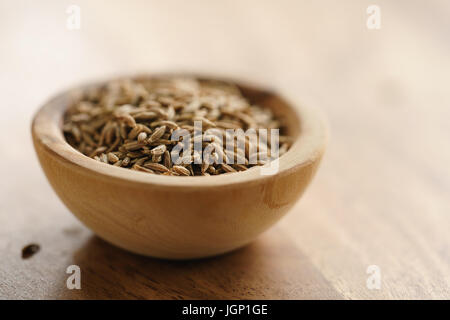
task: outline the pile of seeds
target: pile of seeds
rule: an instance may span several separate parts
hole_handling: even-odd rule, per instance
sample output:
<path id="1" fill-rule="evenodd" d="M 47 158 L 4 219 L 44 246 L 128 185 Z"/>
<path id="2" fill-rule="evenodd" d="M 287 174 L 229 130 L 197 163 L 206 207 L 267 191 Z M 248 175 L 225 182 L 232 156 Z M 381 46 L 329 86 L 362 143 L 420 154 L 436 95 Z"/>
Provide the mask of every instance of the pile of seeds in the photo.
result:
<path id="1" fill-rule="evenodd" d="M 254 147 L 248 137 L 244 137 L 244 148 L 240 148 L 237 142 L 234 151 L 226 148 L 227 129 L 278 129 L 283 127 L 280 121 L 275 119 L 271 111 L 252 104 L 244 98 L 239 89 L 232 84 L 223 82 L 199 80 L 191 78 L 168 77 L 142 80 L 119 80 L 108 83 L 102 87 L 92 88 L 83 92 L 77 101 L 65 114 L 63 130 L 68 143 L 87 156 L 99 161 L 116 166 L 150 173 L 176 176 L 213 175 L 246 170 L 256 165 L 262 165 L 273 159 L 270 155 L 270 134 L 264 146 L 258 144 Z M 202 125 L 201 139 L 202 149 L 210 148 L 212 157 L 207 158 L 203 157 L 199 163 L 193 160 L 203 156 L 193 150 L 189 155 L 183 154 L 183 162 L 175 165 L 171 158 L 171 150 L 181 141 L 171 140 L 172 133 L 178 129 L 184 129 L 191 135 L 194 142 L 194 121 L 200 121 Z M 291 141 L 290 137 L 279 135 L 279 156 L 289 149 Z M 249 161 L 255 152 L 259 154 L 256 163 Z M 215 161 L 221 156 L 224 161 Z"/>

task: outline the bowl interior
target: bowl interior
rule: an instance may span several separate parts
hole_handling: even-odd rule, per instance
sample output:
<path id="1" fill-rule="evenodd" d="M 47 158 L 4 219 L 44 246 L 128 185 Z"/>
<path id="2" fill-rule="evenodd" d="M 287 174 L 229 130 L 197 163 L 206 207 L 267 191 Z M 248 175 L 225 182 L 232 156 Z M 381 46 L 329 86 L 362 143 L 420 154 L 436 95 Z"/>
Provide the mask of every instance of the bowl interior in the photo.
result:
<path id="1" fill-rule="evenodd" d="M 106 82 L 100 82 L 64 92 L 52 99 L 43 106 L 36 115 L 33 124 L 33 134 L 45 146 L 60 157 L 73 163 L 84 169 L 93 170 L 104 174 L 110 177 L 136 181 L 138 183 L 170 185 L 174 187 L 199 186 L 209 187 L 216 185 L 228 185 L 270 178 L 269 176 L 259 174 L 261 167 L 255 167 L 248 171 L 205 177 L 200 176 L 190 177 L 184 177 L 153 175 L 123 168 L 113 166 L 96 161 L 82 154 L 70 146 L 66 141 L 62 131 L 63 117 L 65 112 L 76 100 L 80 92 L 94 86 L 101 86 Z M 283 122 L 285 133 L 293 137 L 295 141 L 287 153 L 279 158 L 279 169 L 276 174 L 283 174 L 297 166 L 303 165 L 322 153 L 326 140 L 326 133 L 320 117 L 312 110 L 290 104 L 284 98 L 270 91 L 232 81 L 239 87 L 245 97 L 251 102 L 270 109 Z M 140 76 L 134 78 L 139 80 L 144 78 Z M 197 77 L 200 81 L 205 78 Z"/>

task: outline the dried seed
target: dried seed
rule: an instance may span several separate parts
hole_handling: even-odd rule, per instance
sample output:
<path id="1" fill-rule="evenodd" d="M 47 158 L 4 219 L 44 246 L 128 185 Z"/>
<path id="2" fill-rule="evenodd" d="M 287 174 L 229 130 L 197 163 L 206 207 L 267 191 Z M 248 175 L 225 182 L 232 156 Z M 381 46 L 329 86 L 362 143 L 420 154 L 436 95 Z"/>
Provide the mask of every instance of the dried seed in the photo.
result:
<path id="1" fill-rule="evenodd" d="M 134 141 L 127 143 L 123 145 L 124 148 L 129 151 L 133 151 L 138 150 L 144 146 L 145 144 L 138 141 Z"/>
<path id="2" fill-rule="evenodd" d="M 143 153 L 139 152 L 130 152 L 126 153 L 126 156 L 132 158 L 138 158 L 144 155 Z"/>
<path id="3" fill-rule="evenodd" d="M 161 172 L 165 172 L 169 171 L 169 169 L 163 165 L 158 163 L 148 162 L 147 161 L 144 165 L 144 167 L 148 168 L 152 170 Z"/>
<path id="4" fill-rule="evenodd" d="M 89 156 L 90 158 L 91 156 L 91 158 L 100 154 L 104 152 L 105 150 L 106 152 L 107 147 L 103 146 L 101 147 L 99 147 L 94 150 Z"/>
<path id="5" fill-rule="evenodd" d="M 120 137 L 117 137 L 113 144 L 105 151 L 108 152 L 112 152 L 110 151 L 115 150 L 121 141 Z"/>
<path id="6" fill-rule="evenodd" d="M 135 163 L 133 164 L 138 165 L 140 166 L 144 164 L 147 159 L 148 161 L 148 157 L 141 157 L 143 158 L 136 159 Z"/>
<path id="7" fill-rule="evenodd" d="M 248 169 L 249 168 L 244 165 L 240 164 L 233 164 L 232 167 L 237 170 L 240 171 L 244 171 Z"/>
<path id="8" fill-rule="evenodd" d="M 157 163 L 161 161 L 162 160 L 162 156 L 160 155 L 153 155 L 152 158 L 152 162 Z"/>
<path id="9" fill-rule="evenodd" d="M 78 127 L 74 125 L 72 126 L 71 127 L 71 132 L 77 142 L 80 142 L 81 140 L 81 133 Z"/>
<path id="10" fill-rule="evenodd" d="M 157 121 L 152 123 L 151 126 L 151 127 L 156 126 L 165 126 L 170 129 L 178 129 L 179 127 L 175 122 L 166 120 L 162 120 L 164 121 Z"/>
<path id="11" fill-rule="evenodd" d="M 226 172 L 236 172 L 236 170 L 230 166 L 226 164 L 221 164 L 221 168 Z"/>
<path id="12" fill-rule="evenodd" d="M 128 156 L 124 158 L 122 162 L 122 166 L 124 167 L 128 166 L 131 160 L 130 157 L 128 157 Z"/>
<path id="13" fill-rule="evenodd" d="M 81 114 L 72 115 L 70 120 L 73 122 L 77 122 L 88 121 L 90 120 L 90 115 L 86 113 L 79 113 Z"/>
<path id="14" fill-rule="evenodd" d="M 217 174 L 216 170 L 213 166 L 209 166 L 208 170 L 207 170 L 210 174 L 214 175 Z"/>
<path id="15" fill-rule="evenodd" d="M 158 114 L 155 112 L 149 111 L 145 111 L 147 112 L 141 112 L 137 114 L 134 115 L 134 119 L 137 120 L 149 120 L 154 119 L 158 117 Z"/>
<path id="16" fill-rule="evenodd" d="M 172 164 L 171 157 L 170 153 L 166 150 L 164 153 L 164 166 L 166 166 L 168 168 L 172 168 Z"/>
<path id="17" fill-rule="evenodd" d="M 188 176 L 190 175 L 190 171 L 184 167 L 176 165 L 172 167 L 172 170 L 180 175 Z"/>
<path id="18" fill-rule="evenodd" d="M 119 161 L 119 160 L 118 156 L 113 153 L 109 152 L 107 155 L 108 159 L 109 162 L 114 164 Z"/>
<path id="19" fill-rule="evenodd" d="M 138 171 L 140 171 L 150 173 L 155 173 L 154 171 L 148 168 L 143 167 L 137 164 L 136 164 L 131 168 Z"/>
<path id="20" fill-rule="evenodd" d="M 136 122 L 135 120 L 130 114 L 126 113 L 120 113 L 115 117 L 117 118 L 121 121 L 122 121 L 128 126 L 133 128 L 136 127 Z"/>
<path id="21" fill-rule="evenodd" d="M 216 127 L 216 124 L 206 118 L 202 117 L 194 117 L 193 120 L 196 121 L 202 121 L 203 125 L 209 127 Z"/>
<path id="22" fill-rule="evenodd" d="M 201 172 L 203 173 L 208 169 L 210 165 L 208 161 L 205 158 L 203 162 L 201 165 Z"/>
<path id="23" fill-rule="evenodd" d="M 103 152 L 100 156 L 100 158 L 101 162 L 106 163 L 108 163 L 108 158 L 106 154 L 104 153 Z"/>
<path id="24" fill-rule="evenodd" d="M 133 140 L 136 138 L 141 131 L 141 125 L 138 124 L 138 125 L 131 130 L 128 134 L 128 139 Z"/>
<path id="25" fill-rule="evenodd" d="M 147 138 L 147 133 L 143 132 L 139 133 L 139 134 L 137 138 L 138 142 L 143 143 L 144 143 L 144 142 Z"/>
<path id="26" fill-rule="evenodd" d="M 158 156 L 164 154 L 167 148 L 166 149 L 166 145 L 160 145 L 154 148 L 150 151 L 152 155 L 156 155 Z"/>
<path id="27" fill-rule="evenodd" d="M 81 134 L 82 137 L 85 142 L 89 145 L 93 147 L 96 147 L 97 144 L 93 139 L 90 134 L 84 131 Z"/>
<path id="28" fill-rule="evenodd" d="M 166 126 L 162 126 L 158 128 L 154 131 L 154 132 L 150 137 L 148 140 L 149 143 L 152 143 L 156 141 L 162 137 L 165 132 L 166 128 Z"/>

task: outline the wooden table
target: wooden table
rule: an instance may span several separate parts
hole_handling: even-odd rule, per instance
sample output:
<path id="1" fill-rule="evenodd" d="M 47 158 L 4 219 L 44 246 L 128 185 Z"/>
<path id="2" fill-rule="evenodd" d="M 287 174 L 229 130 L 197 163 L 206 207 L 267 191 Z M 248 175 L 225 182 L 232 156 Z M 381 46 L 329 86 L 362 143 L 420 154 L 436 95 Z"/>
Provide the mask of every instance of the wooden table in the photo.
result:
<path id="1" fill-rule="evenodd" d="M 69 31 L 66 27 L 68 1 L 3 1 L 0 5 L 0 86 L 1 90 L 0 145 L 2 152 L 0 170 L 0 298 L 25 299 L 90 299 L 99 298 L 142 299 L 232 298 L 309 299 L 450 298 L 450 75 L 450 3 L 446 1 L 375 1 L 381 10 L 381 30 L 368 30 L 366 9 L 373 1 L 204 1 L 72 1 L 81 7 L 81 29 Z M 236 77 L 276 88 L 298 102 L 322 108 L 330 121 L 331 139 L 326 156 L 315 180 L 302 199 L 284 220 L 248 247 L 220 257 L 197 261 L 175 262 L 155 260 L 127 253 L 98 239 L 75 219 L 54 194 L 40 169 L 32 147 L 29 128 L 33 112 L 50 96 L 60 90 L 85 81 L 138 71 L 169 71 L 192 71 Z M 66 268 L 74 263 L 82 269 L 82 290 L 68 290 Z M 381 273 L 381 289 L 371 291 L 366 285 L 369 265 L 377 265 Z M 28 260 L 21 259 L 21 248 L 30 243 L 38 243 L 42 249 Z"/>

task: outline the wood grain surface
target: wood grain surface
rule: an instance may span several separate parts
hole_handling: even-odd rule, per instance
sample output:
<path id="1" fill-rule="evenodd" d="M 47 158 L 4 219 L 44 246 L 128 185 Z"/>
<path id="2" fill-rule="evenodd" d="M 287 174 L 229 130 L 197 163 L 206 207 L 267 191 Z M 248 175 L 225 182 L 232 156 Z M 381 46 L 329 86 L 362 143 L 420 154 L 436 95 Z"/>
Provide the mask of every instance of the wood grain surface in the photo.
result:
<path id="1" fill-rule="evenodd" d="M 137 299 L 225 299 L 259 298 L 282 299 L 422 299 L 450 298 L 450 98 L 449 94 L 450 48 L 450 3 L 446 1 L 330 1 L 172 1 L 0 1 L 0 86 L 1 90 L 0 145 L 2 152 L 0 170 L 0 299 Z M 30 128 L 32 115 L 49 97 L 64 89 L 85 82 L 126 73 L 156 71 L 187 71 L 239 78 L 275 88 L 298 102 L 322 109 L 328 118 L 331 130 L 330 144 L 317 176 L 303 198 L 279 224 L 245 248 L 223 256 L 197 261 L 175 262 L 145 258 L 122 251 L 100 240 L 78 222 L 57 198 L 43 174 L 32 147 Z M 68 290 L 66 268 L 72 264 L 78 264 L 82 271 L 82 290 Z M 81 30 L 66 29 L 67 7 L 74 3 L 81 7 Z M 368 30 L 366 9 L 373 3 L 381 8 L 381 30 Z M 381 272 L 381 289 L 369 290 L 366 285 L 369 265 L 377 265 Z M 21 259 L 21 249 L 29 243 L 38 243 L 42 250 L 28 259 Z"/>

